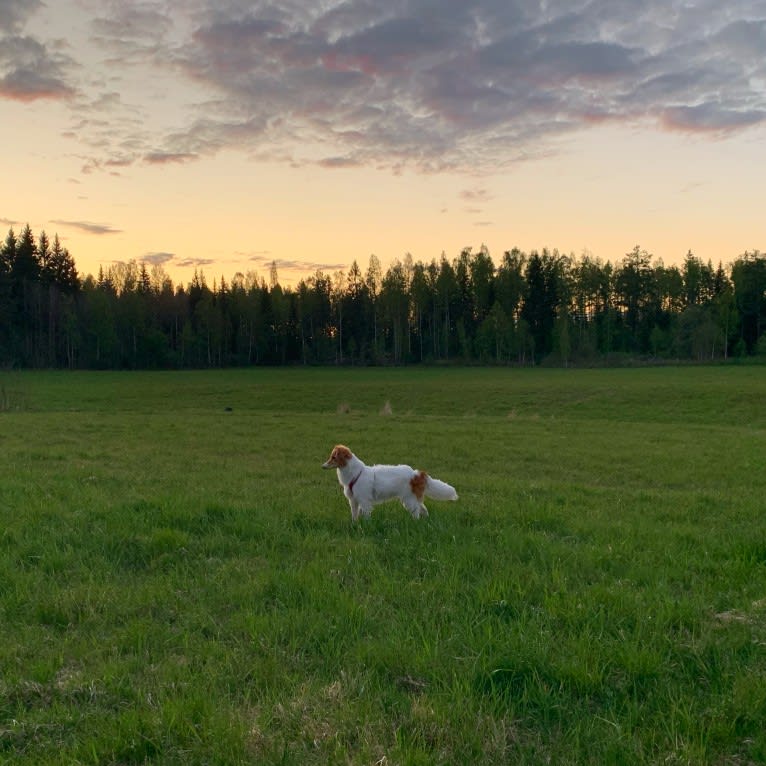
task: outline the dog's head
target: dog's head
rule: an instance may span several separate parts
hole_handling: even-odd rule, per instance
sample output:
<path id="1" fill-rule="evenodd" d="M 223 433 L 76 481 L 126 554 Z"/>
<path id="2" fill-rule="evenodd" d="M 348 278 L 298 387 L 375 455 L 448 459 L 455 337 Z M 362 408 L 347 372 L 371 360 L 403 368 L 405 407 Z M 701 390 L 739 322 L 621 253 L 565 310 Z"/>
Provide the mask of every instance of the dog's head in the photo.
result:
<path id="1" fill-rule="evenodd" d="M 345 445 L 336 445 L 333 449 L 327 461 L 321 467 L 325 469 L 336 468 L 342 468 L 352 459 L 352 453 Z"/>

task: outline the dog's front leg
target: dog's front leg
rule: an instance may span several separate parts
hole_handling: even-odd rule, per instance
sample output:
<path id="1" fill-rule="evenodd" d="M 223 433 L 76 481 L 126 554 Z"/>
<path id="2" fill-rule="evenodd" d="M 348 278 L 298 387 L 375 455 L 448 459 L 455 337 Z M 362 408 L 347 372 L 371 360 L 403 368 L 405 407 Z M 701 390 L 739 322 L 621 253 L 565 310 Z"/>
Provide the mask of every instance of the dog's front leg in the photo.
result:
<path id="1" fill-rule="evenodd" d="M 352 522 L 358 521 L 360 514 L 360 508 L 358 504 L 354 498 L 349 498 L 350 509 L 351 509 Z"/>

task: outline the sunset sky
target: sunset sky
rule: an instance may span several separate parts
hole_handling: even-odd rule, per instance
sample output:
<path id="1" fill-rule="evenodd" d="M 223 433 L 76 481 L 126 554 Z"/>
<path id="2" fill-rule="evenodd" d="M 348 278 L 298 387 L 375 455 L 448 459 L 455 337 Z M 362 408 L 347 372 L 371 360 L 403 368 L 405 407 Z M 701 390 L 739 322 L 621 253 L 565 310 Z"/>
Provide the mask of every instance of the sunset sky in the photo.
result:
<path id="1" fill-rule="evenodd" d="M 629 0 L 330 0 L 129 2 L 124 0 L 0 0 L 0 227 L 58 233 L 82 272 L 96 274 L 100 265 L 133 259 L 162 265 L 175 282 L 187 283 L 198 267 L 212 280 L 254 271 L 267 278 L 272 260 L 284 285 L 320 270 L 331 273 L 357 260 L 364 271 L 373 252 L 385 266 L 408 253 L 422 262 L 485 244 L 498 264 L 504 250 L 553 248 L 617 262 L 637 244 L 668 264 L 680 263 L 688 250 L 706 261 L 729 263 L 746 250 L 766 250 L 766 0 L 641 1 Z"/>

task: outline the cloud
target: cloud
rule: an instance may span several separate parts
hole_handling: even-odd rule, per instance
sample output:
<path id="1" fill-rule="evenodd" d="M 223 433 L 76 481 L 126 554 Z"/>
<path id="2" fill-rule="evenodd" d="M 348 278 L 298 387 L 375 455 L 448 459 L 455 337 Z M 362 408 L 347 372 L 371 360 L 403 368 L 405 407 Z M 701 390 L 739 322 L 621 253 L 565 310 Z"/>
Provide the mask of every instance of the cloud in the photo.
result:
<path id="1" fill-rule="evenodd" d="M 482 172 L 558 152 L 561 138 L 602 123 L 651 124 L 658 130 L 686 131 L 713 138 L 766 125 L 766 9 L 761 0 L 697 0 L 693 3 L 676 0 L 585 0 L 536 2 L 496 0 L 443 0 L 435 13 L 434 0 L 410 0 L 396 3 L 253 0 L 198 0 L 173 6 L 158 0 L 127 2 L 80 0 L 94 8 L 89 41 L 104 53 L 107 70 L 90 101 L 75 99 L 84 128 L 69 131 L 92 149 L 86 168 L 106 170 L 118 163 L 161 166 L 233 149 L 260 159 L 332 169 L 359 166 L 400 170 Z M 3 59 L 6 98 L 72 98 L 71 65 L 50 46 L 31 40 Z M 164 78 L 166 98 L 181 101 L 181 112 L 152 108 L 146 99 L 131 113 L 123 82 L 133 70 Z M 32 12 L 43 13 L 39 1 L 4 0 L 11 11 L 7 39 L 22 40 L 21 29 Z M 168 119 L 154 125 L 150 119 L 162 113 Z"/>
<path id="2" fill-rule="evenodd" d="M 63 127 L 62 135 L 79 143 L 83 162 L 80 171 L 85 174 L 100 172 L 120 175 L 121 169 L 140 164 L 161 165 L 193 158 L 176 147 L 165 148 L 163 140 L 176 119 L 184 121 L 185 112 L 194 110 L 193 104 L 185 104 L 175 96 L 179 87 L 185 94 L 193 90 L 193 85 L 185 88 L 175 69 L 169 51 L 173 44 L 171 37 L 178 34 L 166 3 L 141 0 L 127 4 L 116 0 L 66 0 L 80 7 L 72 10 L 72 37 L 59 43 L 80 59 L 78 68 L 71 68 L 79 77 L 69 102 L 71 122 Z M 185 14 L 171 11 L 180 20 Z"/>
<path id="3" fill-rule="evenodd" d="M 166 152 L 158 151 L 146 154 L 143 159 L 145 163 L 156 165 L 180 163 L 184 163 L 196 158 L 196 154 L 185 152 Z"/>
<path id="4" fill-rule="evenodd" d="M 71 99 L 76 91 L 66 80 L 66 71 L 71 64 L 71 59 L 67 56 L 49 49 L 40 42 L 29 36 L 12 35 L 0 38 L 0 98 L 25 102 L 29 102 L 41 99 Z"/>
<path id="5" fill-rule="evenodd" d="M 668 108 L 662 112 L 662 120 L 664 125 L 670 129 L 688 132 L 707 132 L 717 134 L 726 134 L 745 127 L 756 125 L 766 120 L 766 110 L 737 111 L 721 108 L 719 104 L 709 102 L 693 106 L 682 106 Z"/>
<path id="6" fill-rule="evenodd" d="M 77 229 L 88 234 L 101 235 L 117 234 L 122 232 L 122 230 L 114 228 L 110 225 L 100 224 L 84 221 L 52 220 L 51 223 L 58 225 Z"/>
<path id="7" fill-rule="evenodd" d="M 332 271 L 346 268 L 346 264 L 340 263 L 331 263 L 291 259 L 284 259 L 269 257 L 265 255 L 253 255 L 249 260 L 269 269 L 275 263 L 277 270 L 290 271 L 297 271 L 303 273 L 321 271 Z"/>
<path id="8" fill-rule="evenodd" d="M 173 22 L 161 3 L 144 1 L 125 3 L 118 0 L 107 0 L 98 5 L 99 14 L 91 20 L 91 40 L 108 54 L 107 63 L 121 65 L 143 63 L 149 58 L 159 61 L 163 50 L 167 43 L 167 37 L 172 30 Z"/>
<path id="9" fill-rule="evenodd" d="M 319 166 L 332 169 L 339 168 L 357 167 L 362 163 L 358 160 L 351 157 L 341 157 L 337 156 L 335 157 L 327 157 L 318 161 Z"/>
<path id="10" fill-rule="evenodd" d="M 698 189 L 703 188 L 706 184 L 706 182 L 696 181 L 691 181 L 683 185 L 680 189 L 679 188 L 680 193 L 684 194 L 696 191 Z"/>
<path id="11" fill-rule="evenodd" d="M 354 0 L 339 4 L 307 3 L 295 8 L 262 0 L 254 3 L 216 3 L 215 9 L 203 14 L 193 35 L 174 52 L 178 65 L 190 78 L 216 91 L 221 130 L 216 137 L 216 122 L 205 125 L 209 147 L 230 146 L 226 133 L 239 124 L 241 143 L 255 145 L 291 143 L 295 161 L 315 161 L 325 168 L 367 164 L 395 168 L 413 166 L 425 171 L 494 167 L 534 156 L 560 136 L 603 120 L 637 121 L 653 118 L 660 129 L 736 131 L 766 122 L 766 41 L 763 6 L 743 0 L 721 6 L 706 0 L 691 7 L 680 2 L 635 4 L 626 0 L 536 4 L 465 0 L 443 3 L 437 17 L 426 0 L 393 5 Z M 301 152 L 301 145 L 325 147 L 319 159 Z M 191 129 L 184 138 L 193 143 L 197 130 Z"/>
<path id="12" fill-rule="evenodd" d="M 215 264 L 217 262 L 215 259 L 205 258 L 184 258 L 176 261 L 174 265 L 181 268 L 189 268 L 193 267 L 195 268 L 207 266 Z"/>
<path id="13" fill-rule="evenodd" d="M 34 14 L 42 5 L 41 0 L 1 0 L 0 7 L 2 11 L 0 15 L 0 32 L 11 34 L 18 32 L 24 25 L 30 16 Z"/>
<path id="14" fill-rule="evenodd" d="M 477 187 L 462 190 L 459 195 L 462 200 L 474 203 L 482 203 L 487 202 L 492 199 L 492 194 L 486 189 Z"/>
<path id="15" fill-rule="evenodd" d="M 143 255 L 140 260 L 153 265 L 161 265 L 174 260 L 176 254 L 165 252 L 151 252 Z"/>
<path id="16" fill-rule="evenodd" d="M 60 42 L 41 42 L 33 36 L 23 34 L 24 29 L 31 18 L 45 6 L 40 0 L 0 0 L 0 98 L 25 103 L 45 99 L 70 99 L 77 93 L 69 80 L 71 71 L 75 66 L 74 60 L 62 51 Z"/>

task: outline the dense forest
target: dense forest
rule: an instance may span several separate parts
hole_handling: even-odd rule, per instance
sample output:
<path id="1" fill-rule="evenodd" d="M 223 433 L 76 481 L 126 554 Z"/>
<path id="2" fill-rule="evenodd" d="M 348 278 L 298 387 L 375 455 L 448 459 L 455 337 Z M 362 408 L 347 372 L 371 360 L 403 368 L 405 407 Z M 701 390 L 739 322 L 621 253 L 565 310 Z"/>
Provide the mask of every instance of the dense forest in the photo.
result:
<path id="1" fill-rule="evenodd" d="M 681 266 L 665 266 L 638 246 L 616 263 L 550 251 L 506 251 L 496 265 L 485 247 L 422 263 L 407 255 L 384 271 L 374 254 L 364 270 L 354 261 L 347 273 L 317 273 L 292 287 L 281 287 L 274 265 L 267 281 L 252 272 L 214 281 L 211 288 L 200 271 L 187 286 L 175 286 L 162 267 L 133 261 L 114 263 L 95 276 L 79 276 L 73 257 L 55 235 L 52 242 L 43 231 L 35 238 L 28 225 L 17 236 L 11 228 L 0 250 L 0 363 L 3 367 L 132 368 L 210 367 L 264 364 L 375 364 L 444 363 L 594 365 L 669 359 L 707 361 L 766 354 L 766 256 L 758 251 L 744 253 L 727 266 L 704 263 L 689 251 Z"/>

